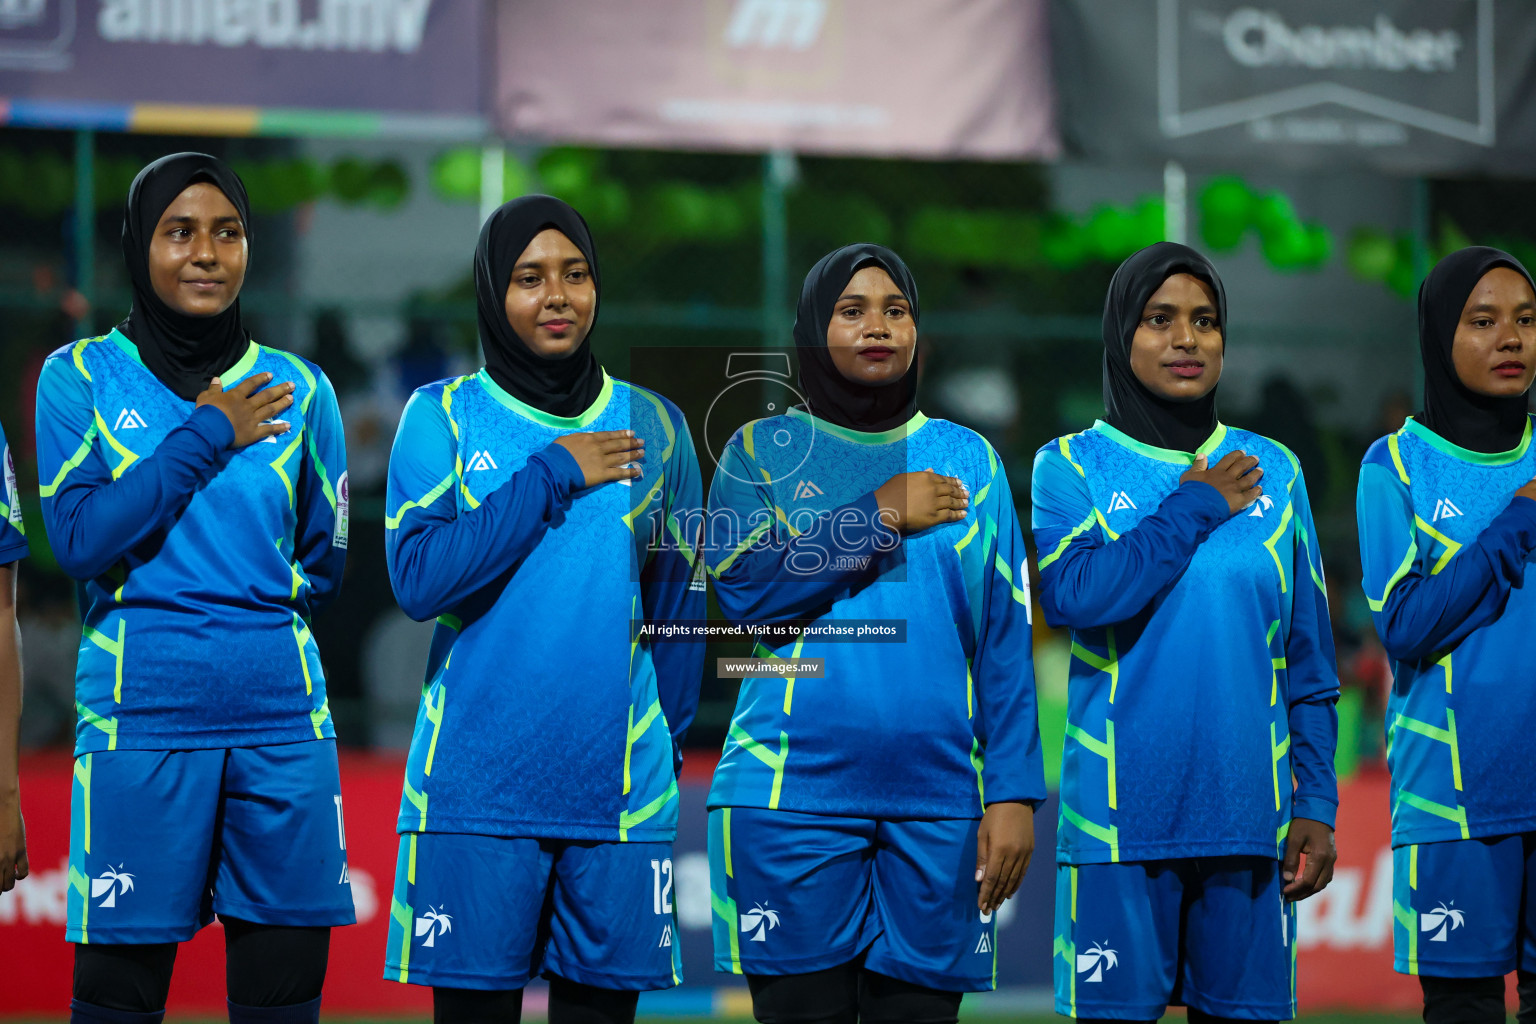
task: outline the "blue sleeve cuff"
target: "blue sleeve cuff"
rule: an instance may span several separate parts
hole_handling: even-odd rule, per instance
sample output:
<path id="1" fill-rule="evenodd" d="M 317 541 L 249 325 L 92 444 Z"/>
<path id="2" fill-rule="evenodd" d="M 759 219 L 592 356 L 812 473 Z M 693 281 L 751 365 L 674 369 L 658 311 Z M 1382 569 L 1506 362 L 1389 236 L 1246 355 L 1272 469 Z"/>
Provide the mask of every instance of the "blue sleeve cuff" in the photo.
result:
<path id="1" fill-rule="evenodd" d="M 862 520 L 871 524 L 869 538 L 870 546 L 879 551 L 890 551 L 902 542 L 902 534 L 888 525 L 880 514 L 880 507 L 874 493 L 870 492 L 860 498 L 842 507 L 856 512 Z M 833 511 L 834 519 L 842 509 Z"/>
<path id="2" fill-rule="evenodd" d="M 565 495 L 583 489 L 585 485 L 585 475 L 579 463 L 566 447 L 556 442 L 551 443 L 531 457 L 539 460 L 549 472 L 553 480 L 562 490 Z"/>
<path id="3" fill-rule="evenodd" d="M 29 545 L 25 538 L 0 546 L 0 565 L 6 565 L 16 562 L 29 555 Z"/>
<path id="4" fill-rule="evenodd" d="M 1322 797 L 1309 797 L 1298 794 L 1293 799 L 1292 818 L 1303 818 L 1320 822 L 1332 828 L 1336 825 L 1337 800 L 1330 801 Z"/>
<path id="5" fill-rule="evenodd" d="M 1194 513 L 1202 520 L 1209 520 L 1208 527 L 1218 526 L 1232 515 L 1226 498 L 1213 486 L 1202 481 L 1192 480 L 1180 485 L 1169 498 L 1184 495 L 1190 503 L 1190 511 Z"/>
<path id="6" fill-rule="evenodd" d="M 233 425 L 227 415 L 218 407 L 211 405 L 205 405 L 195 409 L 184 424 L 212 445 L 214 452 L 222 451 L 232 446 L 235 440 L 235 433 Z"/>
<path id="7" fill-rule="evenodd" d="M 1517 496 L 1510 503 L 1495 519 L 1501 521 L 1515 528 L 1518 533 L 1518 540 L 1528 553 L 1536 544 L 1536 501 L 1523 496 Z"/>

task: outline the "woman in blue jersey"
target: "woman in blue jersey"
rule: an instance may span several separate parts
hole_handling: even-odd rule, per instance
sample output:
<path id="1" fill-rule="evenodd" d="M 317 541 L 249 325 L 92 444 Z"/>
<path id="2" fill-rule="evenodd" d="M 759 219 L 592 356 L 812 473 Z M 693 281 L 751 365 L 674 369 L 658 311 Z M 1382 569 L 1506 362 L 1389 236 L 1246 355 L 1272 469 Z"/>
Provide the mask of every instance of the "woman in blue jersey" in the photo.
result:
<path id="1" fill-rule="evenodd" d="M 758 1021 L 956 1021 L 962 994 L 995 986 L 997 909 L 1019 886 L 1033 849 L 1033 808 L 1045 795 L 1036 719 L 1024 551 L 1009 486 L 997 454 L 980 435 L 951 422 L 927 419 L 917 408 L 915 351 L 919 306 L 915 281 L 901 258 L 885 247 L 858 243 L 820 259 L 805 279 L 794 328 L 804 406 L 741 427 L 724 450 L 711 487 L 708 550 L 720 605 L 729 620 L 758 626 L 758 658 L 819 658 L 823 672 L 746 678 L 708 800 L 716 969 L 747 975 Z M 839 642 L 824 630 L 876 622 L 898 623 L 903 633 L 891 643 Z M 762 631 L 797 622 L 808 628 L 802 636 Z"/>
<path id="2" fill-rule="evenodd" d="M 1191 1020 L 1280 1019 L 1294 1017 L 1294 902 L 1322 889 L 1332 875 L 1337 683 L 1316 535 L 1300 467 L 1287 448 L 1267 438 L 1219 423 L 1214 397 L 1225 354 L 1226 306 L 1222 283 L 1210 263 L 1190 248 L 1165 241 L 1130 256 L 1111 281 L 1103 317 L 1105 419 L 1040 449 L 1033 476 L 1033 523 L 1046 622 L 1073 631 L 1058 840 L 1055 988 L 1057 1013 L 1083 1018 L 1152 1021 L 1170 1004 L 1188 1005 Z"/>
<path id="3" fill-rule="evenodd" d="M 346 555 L 345 456 L 337 399 L 318 366 L 253 341 L 242 322 L 238 298 L 249 258 L 250 216 L 244 185 L 225 164 L 204 154 L 180 153 L 157 160 L 138 173 L 128 196 L 121 241 L 134 297 L 130 313 L 111 333 L 62 347 L 46 360 L 38 385 L 37 430 L 43 518 L 59 565 L 79 581 L 84 627 L 76 676 L 77 733 L 66 934 L 76 945 L 72 1021 L 106 1024 L 153 1024 L 162 1017 L 177 946 L 218 915 L 225 927 L 230 1020 L 240 1023 L 317 1021 L 331 926 L 353 923 L 336 749 L 310 617 L 336 597 Z"/>
<path id="4" fill-rule="evenodd" d="M 1419 294 L 1420 347 L 1424 370 L 1424 410 L 1370 448 L 1361 467 L 1357 512 L 1364 589 L 1395 674 L 1387 715 L 1392 792 L 1396 970 L 1420 976 L 1428 1024 L 1503 1020 L 1505 974 L 1517 969 L 1521 1020 L 1536 1013 L 1536 801 L 1529 741 L 1536 732 L 1536 698 L 1526 683 L 1536 651 L 1536 595 L 1523 586 L 1536 546 L 1536 454 L 1526 396 L 1536 372 L 1536 290 L 1526 269 L 1505 251 L 1473 246 L 1445 257 L 1424 281 Z"/>
<path id="5" fill-rule="evenodd" d="M 598 263 L 587 225 L 573 208 L 549 196 L 528 196 L 501 206 L 482 227 L 474 259 L 479 332 L 487 363 L 478 373 L 420 387 L 405 410 L 390 459 L 386 545 L 392 584 L 403 609 L 416 620 L 437 620 L 401 802 L 399 854 L 385 978 L 434 987 L 435 1018 L 440 1022 L 517 1021 L 525 983 L 541 974 L 551 980 L 549 1014 L 553 1024 L 631 1021 L 639 990 L 668 988 L 680 981 L 670 851 L 676 828 L 681 741 L 696 708 L 702 665 L 702 644 L 645 642 L 631 627 L 637 620 L 702 619 L 705 581 L 694 566 L 703 511 L 698 469 L 687 425 L 677 406 L 652 392 L 607 376 L 590 348 L 600 295 Z"/>

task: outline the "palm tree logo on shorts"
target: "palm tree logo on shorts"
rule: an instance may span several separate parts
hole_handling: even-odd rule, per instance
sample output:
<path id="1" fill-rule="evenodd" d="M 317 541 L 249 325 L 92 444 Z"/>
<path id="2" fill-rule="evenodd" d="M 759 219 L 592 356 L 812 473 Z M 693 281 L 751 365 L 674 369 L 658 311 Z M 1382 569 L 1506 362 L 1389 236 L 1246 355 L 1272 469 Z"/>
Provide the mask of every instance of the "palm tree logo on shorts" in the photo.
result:
<path id="1" fill-rule="evenodd" d="M 740 920 L 740 932 L 745 933 L 755 931 L 750 940 L 757 942 L 765 941 L 767 932 L 779 926 L 780 922 L 777 912 L 754 902 L 753 909 L 743 914 Z"/>
<path id="2" fill-rule="evenodd" d="M 114 908 L 117 896 L 134 890 L 133 875 L 125 872 L 121 864 L 116 868 L 109 867 L 101 875 L 91 881 L 91 897 L 95 898 L 105 895 L 105 899 L 98 906 L 104 908 Z"/>
<path id="3" fill-rule="evenodd" d="M 435 939 L 441 935 L 451 932 L 451 916 L 436 908 L 429 907 L 428 912 L 422 916 L 417 918 L 415 924 L 415 937 L 427 936 L 423 947 L 435 947 Z"/>
<path id="4" fill-rule="evenodd" d="M 1437 931 L 1428 941 L 1446 942 L 1448 932 L 1465 926 L 1464 912 L 1454 908 L 1454 900 L 1448 905 L 1441 901 L 1433 910 L 1421 914 L 1420 927 L 1421 932 Z"/>
<path id="5" fill-rule="evenodd" d="M 1082 953 L 1077 954 L 1076 961 L 1077 973 L 1081 974 L 1093 970 L 1091 976 L 1085 979 L 1085 982 L 1101 982 L 1104 971 L 1118 966 L 1117 951 L 1108 947 L 1107 939 L 1104 943 L 1095 943 Z"/>

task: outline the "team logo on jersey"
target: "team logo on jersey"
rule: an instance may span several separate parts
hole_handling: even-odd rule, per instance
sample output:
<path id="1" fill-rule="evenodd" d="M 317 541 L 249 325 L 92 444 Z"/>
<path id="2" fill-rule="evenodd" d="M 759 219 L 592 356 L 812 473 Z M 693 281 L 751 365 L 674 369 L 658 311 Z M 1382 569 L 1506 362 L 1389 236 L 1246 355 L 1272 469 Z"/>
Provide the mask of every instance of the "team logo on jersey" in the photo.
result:
<path id="1" fill-rule="evenodd" d="M 1432 517 L 1432 522 L 1437 522 L 1443 518 L 1449 518 L 1459 516 L 1464 514 L 1457 506 L 1448 499 L 1438 499 Z"/>
<path id="2" fill-rule="evenodd" d="M 631 468 L 639 471 L 638 476 L 631 478 L 622 478 L 619 482 L 625 486 L 632 486 L 635 480 L 643 479 L 643 464 L 636 462 L 631 462 L 625 464 L 622 468 Z"/>
<path id="3" fill-rule="evenodd" d="M 751 937 L 750 941 L 760 942 L 765 941 L 767 932 L 779 926 L 780 922 L 779 916 L 776 911 L 767 908 L 754 902 L 753 909 L 741 915 L 740 922 L 740 929 L 741 933 L 755 932 Z"/>
<path id="4" fill-rule="evenodd" d="M 260 443 L 267 443 L 278 444 L 278 435 L 274 433 L 262 438 Z M 262 425 L 272 425 L 286 422 L 274 418 L 270 418 L 262 421 Z"/>
<path id="5" fill-rule="evenodd" d="M 1107 512 L 1112 513 L 1126 509 L 1135 510 L 1139 507 L 1131 500 L 1126 492 L 1122 490 L 1113 493 Z"/>
<path id="6" fill-rule="evenodd" d="M 794 500 L 806 500 L 823 494 L 822 489 L 812 481 L 807 479 L 799 481 L 796 486 L 794 493 Z"/>
<path id="7" fill-rule="evenodd" d="M 1432 931 L 1436 933 L 1430 937 L 1429 941 L 1443 942 L 1447 941 L 1447 933 L 1465 926 L 1464 911 L 1454 908 L 1454 900 L 1448 905 L 1441 901 L 1433 910 L 1420 914 L 1420 931 L 1426 933 Z"/>
<path id="8" fill-rule="evenodd" d="M 1274 499 L 1267 495 L 1262 495 L 1253 502 L 1252 511 L 1248 512 L 1249 517 L 1253 517 L 1264 518 L 1264 512 L 1270 509 L 1274 506 Z"/>
<path id="9" fill-rule="evenodd" d="M 434 948 L 436 938 L 451 932 L 451 916 L 445 913 L 441 909 L 429 907 L 429 912 L 415 919 L 415 937 L 420 938 L 425 936 L 423 947 Z"/>
<path id="10" fill-rule="evenodd" d="M 147 424 L 136 410 L 129 408 L 122 408 L 115 422 L 114 429 L 119 431 L 124 430 L 146 428 Z"/>
<path id="11" fill-rule="evenodd" d="M 134 890 L 134 875 L 125 872 L 121 864 L 116 868 L 109 867 L 102 874 L 91 881 L 91 898 L 105 897 L 97 906 L 102 908 L 115 908 L 117 897 Z"/>
<path id="12" fill-rule="evenodd" d="M 487 470 L 493 470 L 499 468 L 488 450 L 477 450 L 471 457 L 467 467 L 468 472 Z"/>
<path id="13" fill-rule="evenodd" d="M 664 926 L 662 935 L 657 948 L 670 948 L 673 944 L 672 930 L 670 924 Z"/>
<path id="14" fill-rule="evenodd" d="M 1117 952 L 1108 946 L 1107 942 L 1092 944 L 1085 952 L 1076 955 L 1076 967 L 1078 975 L 1093 972 L 1085 979 L 1085 983 L 1095 983 L 1103 981 L 1103 973 L 1118 966 Z"/>

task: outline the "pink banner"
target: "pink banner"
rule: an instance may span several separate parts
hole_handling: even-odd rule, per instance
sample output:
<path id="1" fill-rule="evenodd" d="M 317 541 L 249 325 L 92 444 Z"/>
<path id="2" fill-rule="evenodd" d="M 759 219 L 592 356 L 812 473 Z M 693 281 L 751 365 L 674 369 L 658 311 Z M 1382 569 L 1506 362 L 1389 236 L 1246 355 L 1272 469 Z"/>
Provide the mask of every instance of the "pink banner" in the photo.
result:
<path id="1" fill-rule="evenodd" d="M 663 0 L 618 4 L 599 0 L 502 0 L 497 9 L 497 66 L 494 118 L 507 137 L 634 147 L 763 150 L 781 148 L 808 153 L 946 158 L 1051 159 L 1058 155 L 1045 0 Z"/>

